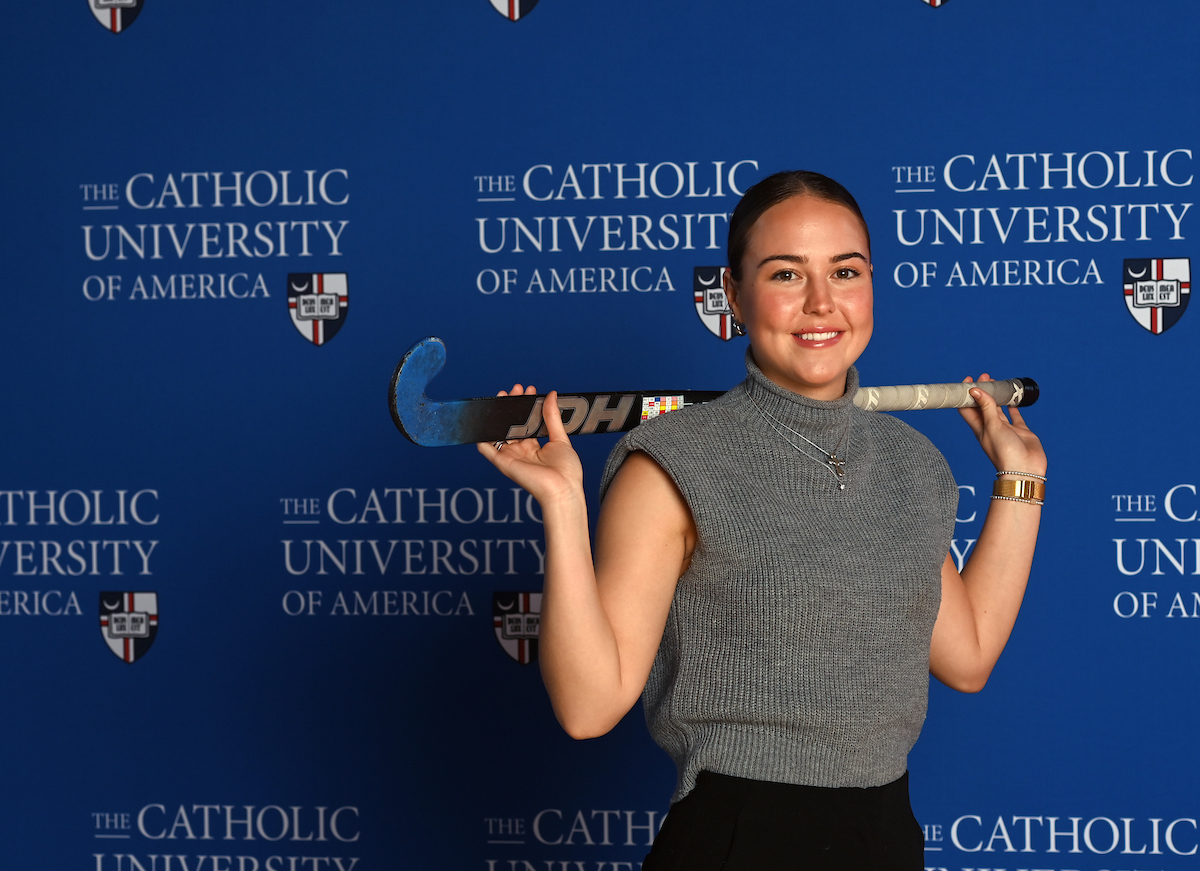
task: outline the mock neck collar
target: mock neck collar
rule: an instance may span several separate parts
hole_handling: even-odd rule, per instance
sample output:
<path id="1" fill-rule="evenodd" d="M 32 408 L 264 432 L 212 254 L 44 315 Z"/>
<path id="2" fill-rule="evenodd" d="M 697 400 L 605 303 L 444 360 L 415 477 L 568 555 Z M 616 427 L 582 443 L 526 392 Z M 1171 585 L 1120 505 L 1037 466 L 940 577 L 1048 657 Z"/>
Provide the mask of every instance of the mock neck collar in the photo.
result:
<path id="1" fill-rule="evenodd" d="M 816 400 L 789 390 L 770 380 L 759 368 L 754 360 L 752 350 L 747 349 L 745 362 L 749 378 L 745 382 L 748 395 L 760 411 L 779 422 L 817 434 L 824 432 L 831 434 L 841 434 L 848 423 L 848 418 L 853 408 L 853 398 L 859 387 L 858 369 L 851 365 L 846 378 L 846 388 L 843 395 L 833 400 Z"/>

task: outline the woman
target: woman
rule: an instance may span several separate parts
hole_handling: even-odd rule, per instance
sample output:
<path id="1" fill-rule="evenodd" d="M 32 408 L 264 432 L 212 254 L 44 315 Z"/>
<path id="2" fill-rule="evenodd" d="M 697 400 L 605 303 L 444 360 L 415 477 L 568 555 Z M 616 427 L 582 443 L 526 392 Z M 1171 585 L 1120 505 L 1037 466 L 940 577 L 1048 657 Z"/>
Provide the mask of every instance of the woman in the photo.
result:
<path id="1" fill-rule="evenodd" d="M 981 690 L 1007 640 L 1024 594 L 1037 532 L 1047 458 L 1015 408 L 1010 421 L 988 396 L 973 388 L 978 407 L 962 413 L 998 472 L 997 494 L 968 564 L 960 574 L 949 554 L 958 492 L 945 461 L 925 438 L 890 416 L 860 411 L 851 402 L 859 380 L 853 365 L 869 341 L 873 325 L 870 239 L 860 208 L 841 184 L 811 172 L 772 175 L 749 190 L 730 219 L 726 293 L 739 329 L 749 333 L 748 379 L 714 402 L 671 413 L 630 432 L 616 445 L 605 472 L 594 553 L 589 543 L 581 465 L 561 427 L 553 392 L 544 405 L 550 440 L 479 445 L 489 460 L 538 499 L 544 515 L 547 551 L 541 630 L 541 670 L 558 719 L 574 738 L 604 735 L 644 693 L 647 725 L 680 769 L 673 806 L 644 869 L 923 868 L 923 837 L 909 807 L 906 758 L 925 718 L 928 672 L 959 691 Z"/>

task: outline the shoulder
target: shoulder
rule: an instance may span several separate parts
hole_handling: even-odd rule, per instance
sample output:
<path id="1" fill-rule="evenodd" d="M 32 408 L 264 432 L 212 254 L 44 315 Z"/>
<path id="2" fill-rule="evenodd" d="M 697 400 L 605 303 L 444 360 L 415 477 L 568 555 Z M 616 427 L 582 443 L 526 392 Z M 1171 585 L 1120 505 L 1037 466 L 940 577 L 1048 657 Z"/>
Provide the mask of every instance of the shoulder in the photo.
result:
<path id="1" fill-rule="evenodd" d="M 708 452 L 714 433 L 728 432 L 739 426 L 743 412 L 740 401 L 746 392 L 741 384 L 714 400 L 670 412 L 639 425 L 625 435 L 614 447 L 607 460 L 601 482 L 600 493 L 602 500 L 615 475 L 629 455 L 635 452 L 644 452 L 682 488 L 675 471 L 678 465 L 701 453 Z"/>

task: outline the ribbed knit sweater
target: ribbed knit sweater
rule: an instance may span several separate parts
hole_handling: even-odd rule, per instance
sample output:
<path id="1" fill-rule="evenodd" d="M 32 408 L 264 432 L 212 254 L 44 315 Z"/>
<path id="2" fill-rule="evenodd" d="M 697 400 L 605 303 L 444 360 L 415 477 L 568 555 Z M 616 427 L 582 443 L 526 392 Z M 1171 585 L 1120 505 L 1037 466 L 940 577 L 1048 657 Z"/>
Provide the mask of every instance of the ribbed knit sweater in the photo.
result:
<path id="1" fill-rule="evenodd" d="M 812 400 L 779 387 L 764 376 L 747 353 L 748 379 L 715 401 L 666 414 L 629 432 L 612 451 L 602 479 L 602 495 L 628 453 L 640 450 L 652 457 L 675 482 L 691 511 L 699 537 L 688 569 L 678 582 L 665 630 L 642 698 L 651 735 L 675 761 L 679 775 L 674 801 L 689 793 L 701 769 L 760 780 L 828 787 L 876 787 L 901 778 L 927 712 L 929 644 L 940 601 L 940 573 L 953 532 L 958 490 L 944 458 L 926 438 L 891 416 L 855 408 L 858 372 L 851 368 L 844 397 L 834 401 Z M 789 427 L 846 460 L 843 491 L 821 453 L 793 434 Z"/>

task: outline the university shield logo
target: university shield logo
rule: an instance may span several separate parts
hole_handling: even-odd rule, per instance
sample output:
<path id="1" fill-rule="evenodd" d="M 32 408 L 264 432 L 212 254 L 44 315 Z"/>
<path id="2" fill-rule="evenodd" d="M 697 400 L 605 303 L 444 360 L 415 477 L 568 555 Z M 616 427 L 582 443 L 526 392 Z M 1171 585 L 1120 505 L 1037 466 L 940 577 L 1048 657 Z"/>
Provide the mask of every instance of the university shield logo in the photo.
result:
<path id="1" fill-rule="evenodd" d="M 1163 259 L 1124 259 L 1123 282 L 1123 294 L 1128 311 L 1143 328 L 1157 335 L 1175 325 L 1185 313 L 1190 297 L 1190 258 L 1167 258 Z"/>
<path id="2" fill-rule="evenodd" d="M 540 0 L 490 0 L 491 4 L 495 10 L 507 18 L 512 21 L 516 21 L 528 14 L 537 4 Z"/>
<path id="3" fill-rule="evenodd" d="M 507 654 L 522 665 L 527 665 L 537 659 L 537 652 L 542 594 L 535 592 L 493 592 L 493 622 L 496 638 Z"/>
<path id="4" fill-rule="evenodd" d="M 96 20 L 107 30 L 113 33 L 121 33 L 132 24 L 142 10 L 144 0 L 88 0 L 89 7 Z"/>
<path id="5" fill-rule="evenodd" d="M 345 323 L 348 307 L 347 273 L 300 273 L 288 275 L 288 307 L 293 324 L 304 338 L 319 346 L 324 344 L 334 337 Z"/>
<path id="6" fill-rule="evenodd" d="M 109 649 L 124 662 L 131 663 L 142 657 L 154 643 L 158 627 L 158 613 L 157 594 L 153 592 L 109 592 L 99 593 L 99 612 L 101 633 Z"/>
<path id="7" fill-rule="evenodd" d="M 925 0 L 923 1 L 932 7 L 937 8 L 943 5 L 948 0 Z"/>
<path id="8" fill-rule="evenodd" d="M 724 340 L 729 340 L 734 337 L 732 322 L 732 313 L 727 301 L 722 282 L 726 267 L 713 266 L 709 267 L 694 267 L 694 301 L 697 314 L 707 329 L 714 335 Z"/>

